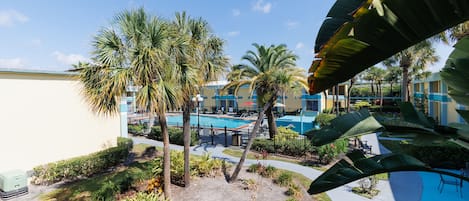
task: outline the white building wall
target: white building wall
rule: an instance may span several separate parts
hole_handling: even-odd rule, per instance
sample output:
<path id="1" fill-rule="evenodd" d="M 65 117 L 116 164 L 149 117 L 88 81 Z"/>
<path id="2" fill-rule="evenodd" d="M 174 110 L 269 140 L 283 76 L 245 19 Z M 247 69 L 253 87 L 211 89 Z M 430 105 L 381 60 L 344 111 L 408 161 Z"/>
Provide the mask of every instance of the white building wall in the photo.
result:
<path id="1" fill-rule="evenodd" d="M 60 74 L 9 72 L 0 72 L 0 127 L 0 172 L 13 169 L 31 170 L 35 166 L 55 161 L 88 154 L 111 146 L 115 146 L 117 138 L 120 134 L 120 121 L 119 114 L 112 117 L 97 116 L 90 108 L 83 98 L 80 91 L 81 85 L 78 80 L 64 73 Z"/>

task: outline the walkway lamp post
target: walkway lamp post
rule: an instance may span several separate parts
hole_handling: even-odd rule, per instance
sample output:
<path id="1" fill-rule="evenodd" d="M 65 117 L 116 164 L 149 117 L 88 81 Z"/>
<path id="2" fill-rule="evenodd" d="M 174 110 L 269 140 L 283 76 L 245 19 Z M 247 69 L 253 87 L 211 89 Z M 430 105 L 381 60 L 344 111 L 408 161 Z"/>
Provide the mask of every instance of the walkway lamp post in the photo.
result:
<path id="1" fill-rule="evenodd" d="M 200 102 L 202 102 L 204 100 L 202 96 L 199 94 L 196 95 L 196 96 L 192 98 L 192 101 L 196 103 L 197 105 L 197 117 L 198 121 L 197 126 L 197 134 L 199 138 L 200 136 Z"/>

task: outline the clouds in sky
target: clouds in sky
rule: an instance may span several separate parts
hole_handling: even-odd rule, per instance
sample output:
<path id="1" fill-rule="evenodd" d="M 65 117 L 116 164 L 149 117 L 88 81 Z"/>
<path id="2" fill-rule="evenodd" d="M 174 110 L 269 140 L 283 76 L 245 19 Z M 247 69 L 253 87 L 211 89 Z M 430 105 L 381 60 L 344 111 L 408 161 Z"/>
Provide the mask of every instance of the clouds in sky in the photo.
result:
<path id="1" fill-rule="evenodd" d="M 241 13 L 239 9 L 233 9 L 232 11 L 232 15 L 235 16 L 235 17 L 240 15 Z"/>
<path id="2" fill-rule="evenodd" d="M 4 59 L 0 58 L 0 68 L 24 68 L 26 64 L 26 63 L 23 59 L 19 58 Z"/>
<path id="3" fill-rule="evenodd" d="M 238 36 L 240 33 L 240 31 L 231 31 L 230 33 L 229 31 L 227 35 L 231 37 Z"/>
<path id="4" fill-rule="evenodd" d="M 295 49 L 302 49 L 304 47 L 304 43 L 300 42 L 298 42 L 295 47 Z"/>
<path id="5" fill-rule="evenodd" d="M 56 51 L 51 54 L 56 58 L 56 60 L 63 64 L 69 65 L 76 64 L 80 61 L 85 62 L 90 60 L 88 59 L 83 56 L 79 54 L 65 54 L 61 52 L 57 51 Z"/>
<path id="6" fill-rule="evenodd" d="M 13 25 L 16 23 L 24 23 L 28 21 L 29 19 L 27 16 L 15 10 L 0 10 L 0 27 L 8 27 Z"/>
<path id="7" fill-rule="evenodd" d="M 265 13 L 269 13 L 271 11 L 272 5 L 270 2 L 265 2 L 262 0 L 257 0 L 253 5 L 252 9 L 255 11 L 259 11 Z"/>
<path id="8" fill-rule="evenodd" d="M 288 20 L 285 24 L 289 30 L 292 29 L 293 29 L 299 26 L 299 22 L 295 21 Z"/>

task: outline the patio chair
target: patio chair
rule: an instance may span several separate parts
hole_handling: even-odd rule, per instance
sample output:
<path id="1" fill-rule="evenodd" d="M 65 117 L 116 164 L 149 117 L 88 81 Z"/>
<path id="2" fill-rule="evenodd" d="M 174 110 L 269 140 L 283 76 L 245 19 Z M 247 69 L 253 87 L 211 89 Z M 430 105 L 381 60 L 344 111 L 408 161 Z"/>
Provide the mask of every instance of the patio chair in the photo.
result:
<path id="1" fill-rule="evenodd" d="M 440 182 L 438 186 L 438 189 L 440 193 L 441 194 L 443 190 L 444 186 L 444 185 L 448 184 L 449 185 L 454 185 L 456 188 L 456 192 L 460 191 L 460 195 L 462 198 L 462 189 L 463 181 L 462 179 L 458 179 L 453 177 L 448 177 L 444 175 L 440 174 L 439 173 L 440 178 Z"/>

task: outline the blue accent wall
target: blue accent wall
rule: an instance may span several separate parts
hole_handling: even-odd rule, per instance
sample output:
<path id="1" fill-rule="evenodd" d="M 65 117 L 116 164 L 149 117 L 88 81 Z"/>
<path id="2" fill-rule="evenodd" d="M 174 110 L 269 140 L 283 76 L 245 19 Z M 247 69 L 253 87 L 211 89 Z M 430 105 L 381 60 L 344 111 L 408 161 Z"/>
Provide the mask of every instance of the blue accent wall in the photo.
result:
<path id="1" fill-rule="evenodd" d="M 431 94 L 430 93 L 428 99 L 432 101 L 446 102 L 450 102 L 451 100 L 447 95 Z"/>
<path id="2" fill-rule="evenodd" d="M 126 101 L 124 98 L 121 100 L 120 107 L 120 136 L 123 137 L 127 138 L 128 136 L 128 128 L 127 115 L 128 107 L 126 103 Z"/>
<path id="3" fill-rule="evenodd" d="M 441 104 L 441 125 L 447 125 L 448 123 L 448 106 L 445 102 L 444 104 Z"/>
<path id="4" fill-rule="evenodd" d="M 429 99 L 428 104 L 428 110 L 429 116 L 433 116 L 433 106 L 432 108 L 433 101 L 430 101 Z"/>

